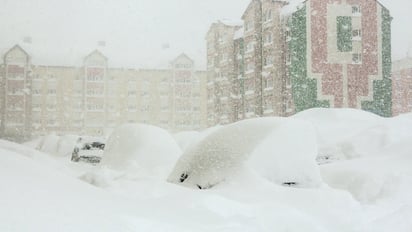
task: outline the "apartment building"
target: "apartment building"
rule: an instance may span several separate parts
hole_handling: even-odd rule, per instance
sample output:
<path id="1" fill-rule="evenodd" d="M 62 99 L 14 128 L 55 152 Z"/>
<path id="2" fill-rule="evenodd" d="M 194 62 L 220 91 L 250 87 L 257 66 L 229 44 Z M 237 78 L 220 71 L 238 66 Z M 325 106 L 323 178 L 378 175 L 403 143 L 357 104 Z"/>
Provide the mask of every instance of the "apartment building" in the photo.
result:
<path id="1" fill-rule="evenodd" d="M 231 115 L 226 121 L 218 120 L 209 125 L 223 124 L 249 118 L 264 116 L 284 116 L 289 115 L 293 112 L 291 103 L 290 85 L 287 85 L 284 60 L 285 60 L 284 47 L 283 25 L 281 19 L 280 14 L 282 7 L 287 3 L 284 1 L 260 0 L 252 0 L 242 16 L 242 23 L 236 27 L 221 27 L 224 31 L 219 32 L 233 35 L 230 41 L 225 42 L 234 48 L 226 51 L 232 53 L 226 56 L 233 57 L 233 63 L 228 68 L 233 69 L 232 81 L 229 82 L 230 86 L 226 87 L 232 93 L 230 102 L 231 106 L 225 107 L 232 111 L 225 113 Z M 211 60 L 214 51 L 216 50 L 210 32 L 216 28 L 216 24 L 213 23 L 206 38 L 208 46 L 208 70 L 221 70 L 220 66 Z M 218 109 L 225 106 L 209 91 L 209 101 L 215 103 L 212 105 L 208 105 L 208 113 L 213 114 Z M 211 77 L 215 74 L 208 72 L 209 83 L 208 86 L 216 86 L 217 81 Z M 225 50 L 219 49 L 220 53 Z"/>
<path id="2" fill-rule="evenodd" d="M 0 91 L 1 125 L 0 129 L 1 136 L 13 139 L 24 140 L 34 136 L 46 134 L 52 132 L 63 134 L 105 135 L 120 124 L 140 122 L 155 125 L 173 131 L 202 129 L 206 127 L 206 71 L 195 71 L 193 62 L 190 58 L 183 54 L 171 62 L 170 69 L 160 70 L 114 68 L 108 66 L 108 58 L 98 50 L 92 52 L 84 58 L 82 66 L 58 66 L 36 65 L 32 64 L 30 56 L 22 47 L 16 45 L 4 55 L 4 63 L 0 68 L 1 86 Z"/>
<path id="3" fill-rule="evenodd" d="M 357 108 L 369 111 L 385 117 L 392 115 L 391 49 L 391 17 L 388 10 L 376 0 L 364 0 L 343 1 L 321 0 L 291 1 L 291 2 L 272 0 L 252 0 L 242 16 L 243 24 L 241 28 L 220 27 L 228 34 L 235 31 L 232 41 L 226 42 L 233 44 L 234 76 L 230 88 L 236 101 L 231 102 L 231 122 L 246 118 L 269 116 L 288 116 L 296 112 L 315 107 Z M 212 60 L 216 54 L 216 46 L 210 33 L 217 25 L 213 24 L 206 38 L 208 46 L 208 86 L 216 87 L 215 73 L 209 70 L 220 70 L 221 66 Z M 208 91 L 208 99 L 215 104 L 208 105 L 208 115 L 216 114 L 222 105 L 212 91 Z M 228 123 L 228 121 L 215 120 L 211 125 Z"/>
<path id="4" fill-rule="evenodd" d="M 236 100 L 232 92 L 232 84 L 237 78 L 234 68 L 235 66 L 234 46 L 233 39 L 236 31 L 241 28 L 241 24 L 237 22 L 219 21 L 216 23 L 212 24 L 206 36 L 207 44 L 207 97 L 208 101 L 207 105 L 208 111 L 208 125 L 211 126 L 218 124 L 226 124 L 234 121 L 236 117 L 233 107 L 234 100 Z"/>
<path id="5" fill-rule="evenodd" d="M 412 112 L 412 58 L 406 56 L 406 58 L 393 62 L 393 70 L 392 74 L 393 88 L 393 115 L 395 116 L 404 113 Z"/>
<path id="6" fill-rule="evenodd" d="M 315 107 L 354 108 L 366 110 L 387 117 L 392 115 L 391 48 L 391 17 L 388 10 L 377 1 L 372 0 L 335 1 L 329 0 L 307 0 L 296 6 L 291 7 L 292 11 L 285 15 L 285 24 L 288 29 L 287 48 L 288 52 L 287 67 L 287 74 L 291 80 L 293 100 L 297 112 L 310 108 Z"/>

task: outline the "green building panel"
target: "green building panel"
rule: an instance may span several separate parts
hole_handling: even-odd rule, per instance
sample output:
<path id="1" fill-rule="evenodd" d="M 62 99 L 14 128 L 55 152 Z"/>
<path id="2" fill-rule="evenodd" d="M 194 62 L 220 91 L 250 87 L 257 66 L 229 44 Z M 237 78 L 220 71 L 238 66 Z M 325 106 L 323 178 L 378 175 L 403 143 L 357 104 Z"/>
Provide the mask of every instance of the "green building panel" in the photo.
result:
<path id="1" fill-rule="evenodd" d="M 346 16 L 338 16 L 337 19 L 337 46 L 339 51 L 342 52 L 351 52 L 353 48 L 352 39 L 352 17 Z"/>
<path id="2" fill-rule="evenodd" d="M 307 45 L 306 22 L 306 7 L 302 7 L 293 14 L 289 22 L 289 26 L 291 31 L 291 39 L 288 43 L 291 59 L 291 63 L 289 67 L 289 72 L 291 80 L 293 100 L 295 105 L 296 113 L 307 109 L 318 107 L 330 107 L 330 103 L 327 101 L 319 101 L 317 94 L 317 80 L 310 77 L 308 77 L 307 62 Z"/>
<path id="3" fill-rule="evenodd" d="M 373 95 L 374 101 L 366 101 L 362 102 L 362 109 L 364 110 L 369 111 L 384 117 L 388 117 L 392 116 L 392 90 L 391 69 L 392 65 L 391 56 L 391 23 L 392 19 L 388 10 L 382 7 L 382 51 L 383 79 L 381 80 L 374 81 L 373 85 Z"/>

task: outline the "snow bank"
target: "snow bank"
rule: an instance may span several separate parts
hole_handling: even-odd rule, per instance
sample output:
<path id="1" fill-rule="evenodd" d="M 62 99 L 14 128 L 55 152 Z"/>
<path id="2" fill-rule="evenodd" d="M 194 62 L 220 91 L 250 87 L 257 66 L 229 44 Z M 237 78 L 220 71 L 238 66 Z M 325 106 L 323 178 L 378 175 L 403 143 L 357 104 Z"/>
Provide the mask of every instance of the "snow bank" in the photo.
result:
<path id="1" fill-rule="evenodd" d="M 265 138 L 254 150 L 248 163 L 255 171 L 265 178 L 277 184 L 294 183 L 300 187 L 319 187 L 322 183 L 316 158 L 318 153 L 316 135 L 314 127 L 310 124 L 306 122 L 298 120 L 289 120 L 282 120 L 276 129 Z"/>
<path id="2" fill-rule="evenodd" d="M 0 198 L 0 231 L 30 231 L 34 229 L 41 231 L 56 231 L 61 230 L 64 224 L 64 230 L 98 230 L 97 228 L 103 229 L 111 223 L 101 219 L 107 217 L 107 210 L 102 209 L 104 204 L 111 202 L 105 193 L 71 177 L 65 176 L 18 153 L 11 152 L 0 148 L 0 181 L 1 185 Z M 101 200 L 107 199 L 106 203 Z"/>
<path id="3" fill-rule="evenodd" d="M 379 149 L 386 144 L 386 127 L 384 124 L 384 119 L 372 113 L 354 109 L 334 109 L 314 108 L 299 113 L 291 117 L 311 122 L 315 126 L 319 148 L 319 157 L 329 159 L 347 159 L 357 157 L 368 154 L 374 154 L 374 149 Z"/>
<path id="4" fill-rule="evenodd" d="M 126 170 L 147 173 L 164 175 L 171 169 L 181 153 L 180 149 L 171 135 L 166 131 L 158 127 L 142 124 L 124 124 L 115 129 L 108 139 L 103 156 L 102 165 L 117 170 Z"/>
<path id="5" fill-rule="evenodd" d="M 195 145 L 191 147 L 182 155 L 168 179 L 169 182 L 176 183 L 203 188 L 211 187 L 229 178 L 239 172 L 241 169 L 249 164 L 264 176 L 272 180 L 284 183 L 292 183 L 303 182 L 309 185 L 317 185 L 321 182 L 319 172 L 314 161 L 316 156 L 316 145 L 314 132 L 310 124 L 297 120 L 281 118 L 260 118 L 246 120 L 229 125 L 216 130 Z M 252 159 L 248 162 L 250 154 L 255 150 L 256 146 L 262 142 L 266 137 L 267 139 L 255 153 Z M 293 141 L 285 141 L 288 139 L 293 139 Z M 282 171 L 287 171 L 280 175 Z"/>
<path id="6" fill-rule="evenodd" d="M 43 152 L 50 154 L 57 154 L 57 150 L 58 144 L 60 138 L 58 135 L 54 134 L 50 134 L 48 135 L 43 137 L 38 146 L 37 149 Z"/>

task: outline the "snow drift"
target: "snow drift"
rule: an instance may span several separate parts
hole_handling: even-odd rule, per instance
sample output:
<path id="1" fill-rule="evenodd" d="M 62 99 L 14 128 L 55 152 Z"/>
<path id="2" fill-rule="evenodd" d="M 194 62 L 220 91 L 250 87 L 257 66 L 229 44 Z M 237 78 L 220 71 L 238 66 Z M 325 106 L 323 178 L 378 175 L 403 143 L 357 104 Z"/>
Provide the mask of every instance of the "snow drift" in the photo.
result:
<path id="1" fill-rule="evenodd" d="M 198 143 L 184 152 L 168 179 L 169 182 L 202 188 L 209 188 L 235 175 L 244 168 L 253 168 L 263 176 L 275 182 L 289 184 L 300 184 L 304 186 L 318 186 L 321 182 L 318 168 L 315 161 L 317 150 L 314 129 L 310 124 L 299 120 L 280 118 L 261 118 L 245 120 L 223 127 L 214 131 Z M 255 152 L 253 152 L 259 144 L 261 144 Z"/>

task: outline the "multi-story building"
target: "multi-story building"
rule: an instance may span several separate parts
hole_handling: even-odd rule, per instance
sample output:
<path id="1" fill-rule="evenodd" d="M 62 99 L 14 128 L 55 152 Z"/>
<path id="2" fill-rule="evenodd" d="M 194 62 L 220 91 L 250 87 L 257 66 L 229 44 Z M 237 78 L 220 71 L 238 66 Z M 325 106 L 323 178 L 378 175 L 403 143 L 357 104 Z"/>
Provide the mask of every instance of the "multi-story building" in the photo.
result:
<path id="1" fill-rule="evenodd" d="M 286 25 L 289 29 L 287 41 L 287 47 L 289 55 L 287 73 L 291 81 L 293 93 L 293 99 L 297 112 L 314 107 L 356 108 L 372 112 L 382 116 L 391 116 L 392 87 L 391 78 L 391 17 L 388 10 L 375 0 L 334 1 L 330 0 L 306 0 L 285 17 Z"/>
<path id="2" fill-rule="evenodd" d="M 207 92 L 208 102 L 207 106 L 208 110 L 208 125 L 211 126 L 218 124 L 226 124 L 233 121 L 236 116 L 233 109 L 233 101 L 236 100 L 231 90 L 232 84 L 237 77 L 234 69 L 235 65 L 234 52 L 234 46 L 233 39 L 236 31 L 241 28 L 241 24 L 234 22 L 220 21 L 211 25 L 206 37 L 208 45 L 207 48 L 207 73 L 208 85 Z"/>
<path id="3" fill-rule="evenodd" d="M 230 41 L 226 41 L 232 49 L 225 51 L 232 53 L 227 56 L 233 57 L 233 64 L 226 68 L 232 69 L 233 74 L 230 82 L 230 86 L 223 86 L 232 92 L 231 97 L 230 106 L 225 108 L 231 110 L 225 113 L 231 115 L 226 121 L 220 120 L 215 120 L 213 125 L 218 124 L 223 124 L 236 121 L 242 119 L 260 116 L 284 116 L 292 113 L 290 101 L 290 85 L 287 85 L 284 68 L 284 52 L 283 29 L 280 14 L 282 7 L 287 3 L 284 1 L 260 0 L 252 0 L 248 6 L 242 17 L 242 26 L 229 28 L 225 26 L 226 31 L 230 30 L 232 36 Z M 208 49 L 208 70 L 222 70 L 219 65 L 211 61 L 216 50 L 222 52 L 225 50 L 216 48 L 211 32 L 216 31 L 216 24 L 212 24 L 207 37 Z M 215 114 L 224 105 L 215 98 L 214 105 L 209 105 L 208 112 L 211 115 Z M 219 81 L 212 78 L 215 73 L 208 71 L 209 85 L 213 87 L 219 86 Z M 209 100 L 214 94 L 208 94 Z"/>
<path id="4" fill-rule="evenodd" d="M 344 1 L 322 0 L 309 0 L 293 1 L 292 5 L 284 1 L 270 0 L 251 0 L 242 17 L 243 27 L 235 30 L 233 40 L 228 42 L 233 44 L 234 78 L 229 88 L 237 99 L 231 102 L 232 121 L 247 118 L 265 116 L 287 116 L 303 110 L 316 107 L 359 108 L 384 116 L 391 116 L 392 100 L 391 63 L 391 17 L 388 10 L 375 0 L 358 0 Z M 207 36 L 208 52 L 208 70 L 209 86 L 217 87 L 212 70 L 220 70 L 220 66 L 213 61 L 216 48 L 211 32 L 217 25 L 213 24 Z M 212 105 L 208 105 L 208 115 L 215 115 L 221 105 L 209 90 L 209 98 L 215 99 Z M 216 119 L 211 125 L 227 123 Z"/>
<path id="5" fill-rule="evenodd" d="M 403 59 L 395 61 L 393 64 L 392 76 L 393 86 L 393 90 L 392 95 L 393 93 L 393 115 L 398 115 L 404 113 L 412 112 L 412 58 L 408 57 Z"/>
<path id="6" fill-rule="evenodd" d="M 290 100 L 286 99 L 290 96 L 288 87 L 286 81 L 284 69 L 284 52 L 283 29 L 280 14 L 282 7 L 286 5 L 286 1 L 260 0 L 252 0 L 242 17 L 244 24 L 244 61 L 246 69 L 244 74 L 245 102 L 245 114 L 246 118 L 258 116 L 285 116 L 290 112 L 289 107 L 285 103 Z"/>
<path id="7" fill-rule="evenodd" d="M 4 54 L 4 63 L 0 69 L 1 84 L 0 93 L 1 124 L 0 133 L 2 137 L 23 140 L 33 136 L 54 132 L 64 134 L 103 135 L 122 123 L 140 122 L 159 126 L 172 131 L 204 129 L 206 125 L 206 71 L 195 71 L 193 61 L 185 55 L 181 55 L 172 62 L 170 69 L 160 70 L 114 68 L 108 67 L 108 59 L 101 52 L 96 50 L 86 56 L 83 62 L 83 66 L 76 67 L 33 65 L 30 60 L 30 55 L 21 47 L 17 45 Z"/>

